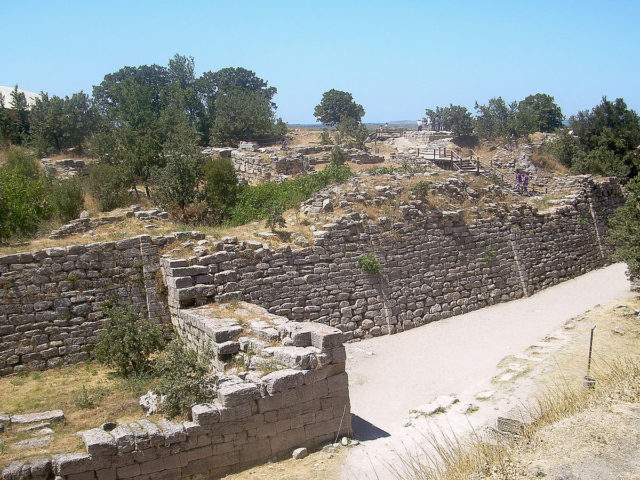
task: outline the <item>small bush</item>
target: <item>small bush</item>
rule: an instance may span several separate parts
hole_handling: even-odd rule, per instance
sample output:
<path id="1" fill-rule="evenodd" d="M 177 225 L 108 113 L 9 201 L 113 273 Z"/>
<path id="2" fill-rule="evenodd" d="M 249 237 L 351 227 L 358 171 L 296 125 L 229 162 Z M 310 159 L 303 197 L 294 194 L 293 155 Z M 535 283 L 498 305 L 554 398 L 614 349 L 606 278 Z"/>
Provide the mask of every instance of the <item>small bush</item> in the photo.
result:
<path id="1" fill-rule="evenodd" d="M 346 156 L 343 150 L 337 145 L 332 148 L 330 155 L 330 164 L 336 166 L 343 166 L 346 161 Z"/>
<path id="2" fill-rule="evenodd" d="M 166 396 L 161 406 L 162 411 L 171 418 L 180 415 L 188 415 L 192 405 L 210 400 L 217 384 L 217 377 L 208 377 L 211 370 L 211 361 L 210 354 L 199 355 L 193 350 L 185 348 L 179 341 L 172 341 L 162 355 L 155 361 L 154 371 L 159 377 L 159 382 L 156 393 Z"/>
<path id="3" fill-rule="evenodd" d="M 76 407 L 82 409 L 91 409 L 95 407 L 95 403 L 93 401 L 90 397 L 88 392 L 85 386 L 83 384 L 81 392 L 74 395 L 74 402 Z"/>
<path id="4" fill-rule="evenodd" d="M 100 333 L 99 342 L 95 349 L 96 358 L 101 362 L 116 369 L 119 375 L 126 377 L 132 374 L 140 375 L 149 369 L 149 356 L 153 353 L 158 351 L 164 346 L 164 340 L 161 329 L 145 318 L 141 318 L 129 305 L 117 304 L 113 306 L 104 307 L 107 319 L 104 331 Z"/>
<path id="5" fill-rule="evenodd" d="M 84 207 L 84 191 L 82 182 L 78 177 L 74 176 L 69 178 L 55 181 L 52 183 L 49 194 L 49 200 L 56 216 L 65 222 L 77 218 Z"/>
<path id="6" fill-rule="evenodd" d="M 321 132 L 320 141 L 322 145 L 331 145 L 333 142 L 330 133 L 325 129 Z"/>
<path id="7" fill-rule="evenodd" d="M 372 253 L 368 253 L 358 258 L 358 262 L 361 269 L 366 272 L 372 274 L 380 274 L 382 270 L 379 262 L 377 261 Z"/>
<path id="8" fill-rule="evenodd" d="M 97 163 L 89 166 L 88 170 L 89 174 L 88 179 L 88 190 L 90 194 L 97 202 L 101 211 L 108 211 L 116 208 L 125 206 L 131 203 L 131 196 L 127 189 L 127 182 L 124 174 L 121 168 L 106 164 Z"/>
<path id="9" fill-rule="evenodd" d="M 213 221 L 217 223 L 229 218 L 231 209 L 236 200 L 238 189 L 238 180 L 235 169 L 230 159 L 218 157 L 207 161 L 204 165 L 204 195 L 205 201 L 212 213 Z"/>
<path id="10" fill-rule="evenodd" d="M 377 175 L 392 174 L 395 172 L 395 168 L 391 166 L 386 166 L 382 167 L 379 167 L 373 168 L 368 172 L 372 175 Z"/>
<path id="11" fill-rule="evenodd" d="M 284 211 L 283 208 L 278 206 L 273 208 L 270 212 L 266 220 L 266 227 L 273 231 L 277 229 L 277 227 L 283 228 L 287 225 L 283 215 Z"/>
<path id="12" fill-rule="evenodd" d="M 40 173 L 35 157 L 21 148 L 12 148 L 7 154 L 7 160 L 0 168 L 0 241 L 16 235 L 29 235 L 36 232 L 41 221 L 51 217 L 51 207 L 47 200 L 47 191 L 44 178 Z"/>
<path id="13" fill-rule="evenodd" d="M 425 200 L 429 195 L 431 186 L 431 182 L 422 180 L 416 183 L 412 188 L 412 192 L 418 199 Z"/>

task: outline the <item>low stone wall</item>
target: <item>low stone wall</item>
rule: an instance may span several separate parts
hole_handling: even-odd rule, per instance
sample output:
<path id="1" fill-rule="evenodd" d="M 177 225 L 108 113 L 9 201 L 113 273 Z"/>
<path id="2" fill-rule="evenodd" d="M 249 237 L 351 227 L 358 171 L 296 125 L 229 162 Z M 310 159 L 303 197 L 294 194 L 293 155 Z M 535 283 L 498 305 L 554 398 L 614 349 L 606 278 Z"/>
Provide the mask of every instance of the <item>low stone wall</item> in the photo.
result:
<path id="1" fill-rule="evenodd" d="M 216 395 L 210 403 L 192 406 L 192 421 L 178 422 L 162 420 L 155 423 L 146 419 L 119 425 L 110 432 L 97 428 L 80 433 L 88 453 L 59 455 L 48 458 L 32 460 L 25 464 L 15 462 L 2 471 L 1 480 L 47 480 L 55 476 L 58 480 L 125 479 L 145 480 L 153 478 L 173 479 L 214 478 L 276 458 L 290 456 L 293 449 L 300 447 L 313 448 L 351 431 L 350 408 L 344 349 L 341 331 L 318 324 L 289 322 L 284 319 L 277 328 L 279 338 L 287 347 L 269 347 L 274 358 L 297 358 L 296 353 L 314 357 L 315 363 L 303 366 L 299 363 L 260 377 L 254 372 L 246 372 L 240 376 L 220 376 Z M 201 322 L 193 327 L 203 335 L 203 341 L 215 341 L 217 332 L 206 328 L 207 317 L 201 310 L 197 316 L 186 316 L 184 322 Z"/>
<path id="2" fill-rule="evenodd" d="M 0 256 L 0 375 L 16 373 L 24 369 L 37 370 L 86 359 L 96 342 L 103 325 L 103 310 L 106 300 L 121 300 L 130 304 L 150 318 L 165 325 L 169 324 L 165 298 L 161 293 L 163 286 L 157 281 L 156 272 L 159 267 L 159 248 L 175 238 L 139 236 L 134 238 L 112 242 L 70 246 L 65 248 L 49 248 L 41 251 Z"/>

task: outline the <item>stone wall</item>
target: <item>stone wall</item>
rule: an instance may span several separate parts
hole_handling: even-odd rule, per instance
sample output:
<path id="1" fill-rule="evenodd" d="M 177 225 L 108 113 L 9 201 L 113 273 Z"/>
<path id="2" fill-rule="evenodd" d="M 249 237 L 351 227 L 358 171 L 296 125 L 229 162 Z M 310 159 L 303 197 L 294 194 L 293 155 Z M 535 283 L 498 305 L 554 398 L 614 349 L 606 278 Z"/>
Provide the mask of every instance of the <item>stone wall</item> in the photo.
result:
<path id="1" fill-rule="evenodd" d="M 293 320 L 310 320 L 338 327 L 348 340 L 396 332 L 534 292 L 608 263 L 611 250 L 604 240 L 607 234 L 606 219 L 623 200 L 619 187 L 612 179 L 596 182 L 587 178 L 578 192 L 547 213 L 539 214 L 528 205 L 486 220 L 467 222 L 463 211 L 429 212 L 416 200 L 399 208 L 400 221 L 382 218 L 374 222 L 355 212 L 315 233 L 315 246 L 294 250 L 287 246 L 273 251 L 256 242 L 240 242 L 231 237 L 215 244 L 216 253 L 188 259 L 166 260 L 164 266 L 169 291 L 167 304 L 174 309 L 236 299 L 246 300 Z M 169 315 L 155 274 L 160 264 L 158 248 L 176 238 L 142 236 L 120 241 L 52 249 L 0 257 L 0 376 L 26 369 L 39 369 L 86 359 L 102 326 L 102 305 L 107 299 L 124 298 L 142 311 L 168 324 Z M 383 267 L 380 275 L 365 274 L 358 265 L 358 256 L 372 252 Z"/>
<path id="2" fill-rule="evenodd" d="M 597 182 L 585 178 L 583 194 L 570 196 L 564 204 L 540 214 L 532 206 L 522 205 L 500 216 L 467 222 L 464 211 L 426 211 L 419 200 L 400 207 L 401 222 L 383 218 L 373 223 L 354 213 L 314 233 L 315 246 L 296 250 L 286 246 L 274 251 L 254 242 L 239 242 L 233 237 L 217 243 L 218 253 L 188 260 L 167 260 L 165 271 L 168 283 L 178 288 L 169 292 L 169 304 L 173 309 L 240 298 L 262 306 L 272 313 L 296 320 L 312 320 L 342 329 L 347 340 L 398 332 L 453 315 L 460 314 L 499 302 L 519 298 L 607 264 L 610 260 L 610 247 L 603 241 L 607 234 L 606 219 L 623 200 L 619 185 L 612 178 Z M 358 265 L 358 256 L 372 252 L 383 268 L 380 275 L 366 274 Z"/>
<path id="3" fill-rule="evenodd" d="M 106 301 L 115 299 L 126 301 L 151 318 L 168 325 L 168 313 L 164 297 L 159 292 L 163 286 L 157 282 L 156 272 L 159 267 L 159 248 L 175 237 L 159 237 L 139 236 L 131 239 L 62 248 L 51 248 L 35 252 L 10 255 L 0 257 L 0 376 L 26 369 L 36 370 L 84 360 L 97 341 L 103 324 L 103 308 Z"/>
<path id="4" fill-rule="evenodd" d="M 165 420 L 153 422 L 146 419 L 119 425 L 111 431 L 95 428 L 81 433 L 87 454 L 75 453 L 31 460 L 25 464 L 14 462 L 2 471 L 1 480 L 48 480 L 54 477 L 60 480 L 130 479 L 143 480 L 154 478 L 173 479 L 214 478 L 276 458 L 290 456 L 293 449 L 300 447 L 313 448 L 351 431 L 350 408 L 344 349 L 341 331 L 319 324 L 288 322 L 283 319 L 278 328 L 279 338 L 289 347 L 270 347 L 275 358 L 280 351 L 285 358 L 298 357 L 293 350 L 314 356 L 316 363 L 305 366 L 298 364 L 260 377 L 254 372 L 246 372 L 240 376 L 221 375 L 211 403 L 192 406 L 192 421 L 176 422 Z M 207 339 L 214 340 L 215 332 L 200 330 Z"/>

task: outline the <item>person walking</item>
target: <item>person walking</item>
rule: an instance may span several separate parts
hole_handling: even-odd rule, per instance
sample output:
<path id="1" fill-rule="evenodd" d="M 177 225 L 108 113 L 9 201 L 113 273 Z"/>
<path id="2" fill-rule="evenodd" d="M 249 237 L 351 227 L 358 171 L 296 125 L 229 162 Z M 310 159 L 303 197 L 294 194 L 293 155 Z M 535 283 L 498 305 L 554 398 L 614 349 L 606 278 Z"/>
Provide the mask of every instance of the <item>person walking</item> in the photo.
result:
<path id="1" fill-rule="evenodd" d="M 517 192 L 521 192 L 522 186 L 522 175 L 520 171 L 518 169 L 516 172 L 516 190 Z"/>
<path id="2" fill-rule="evenodd" d="M 529 177 L 527 172 L 525 172 L 522 179 L 523 183 L 523 189 L 526 194 L 528 191 Z"/>

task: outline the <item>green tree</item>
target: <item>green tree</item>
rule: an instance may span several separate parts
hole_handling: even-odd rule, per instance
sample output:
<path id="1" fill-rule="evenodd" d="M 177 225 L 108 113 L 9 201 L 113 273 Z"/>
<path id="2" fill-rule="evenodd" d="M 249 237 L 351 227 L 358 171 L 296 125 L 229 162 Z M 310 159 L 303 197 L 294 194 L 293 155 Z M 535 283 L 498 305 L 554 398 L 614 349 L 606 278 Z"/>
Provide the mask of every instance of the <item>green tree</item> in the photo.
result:
<path id="1" fill-rule="evenodd" d="M 516 120 L 518 124 L 518 129 L 520 134 L 526 134 L 536 132 L 553 132 L 562 126 L 562 122 L 564 118 L 560 107 L 556 104 L 553 97 L 547 94 L 536 93 L 538 94 L 528 96 L 523 100 L 518 103 L 518 107 L 516 115 Z"/>
<path id="2" fill-rule="evenodd" d="M 216 114 L 212 129 L 211 142 L 218 145 L 237 145 L 238 141 L 251 139 L 270 135 L 274 130 L 274 116 L 270 100 L 260 92 L 236 87 L 216 96 L 215 108 Z"/>
<path id="3" fill-rule="evenodd" d="M 278 90 L 274 87 L 270 87 L 267 82 L 259 77 L 252 71 L 241 68 L 225 68 L 215 72 L 209 71 L 204 73 L 195 80 L 195 88 L 202 105 L 202 115 L 199 128 L 204 139 L 209 140 L 213 135 L 215 122 L 218 117 L 217 104 L 218 97 L 229 95 L 231 91 L 253 92 L 253 97 L 263 97 L 261 103 L 268 102 L 270 112 L 268 117 L 273 120 L 273 112 L 276 106 L 272 99 Z M 282 130 L 281 125 L 275 124 L 273 128 Z M 253 136 L 260 132 L 251 132 Z M 273 134 L 278 135 L 278 130 Z"/>
<path id="4" fill-rule="evenodd" d="M 314 115 L 322 124 L 330 126 L 336 126 L 342 121 L 348 118 L 353 119 L 356 123 L 360 122 L 365 113 L 364 108 L 353 100 L 352 94 L 348 92 L 332 89 L 323 93 L 321 101 L 314 109 Z"/>
<path id="5" fill-rule="evenodd" d="M 579 144 L 579 150 L 573 158 L 571 165 L 574 170 L 581 173 L 594 173 L 618 176 L 622 178 L 632 178 L 638 175 L 640 168 L 640 159 L 637 148 L 640 143 L 640 118 L 635 111 L 628 109 L 623 99 L 619 98 L 612 102 L 603 97 L 602 101 L 590 111 L 582 111 L 569 119 L 569 124 Z"/>
<path id="6" fill-rule="evenodd" d="M 116 369 L 121 376 L 126 377 L 132 374 L 142 374 L 150 368 L 149 356 L 163 347 L 164 339 L 161 329 L 149 320 L 139 315 L 130 305 L 122 304 L 108 305 L 104 310 L 107 319 L 103 330 L 99 336 L 99 342 L 96 346 L 94 352 L 98 361 Z"/>
<path id="7" fill-rule="evenodd" d="M 19 92 L 17 84 L 11 93 L 8 106 L 5 102 L 8 100 L 3 97 L 0 106 L 0 140 L 2 144 L 7 145 L 13 144 L 18 145 L 24 144 L 28 139 L 30 125 L 29 120 L 28 105 L 24 93 Z"/>
<path id="8" fill-rule="evenodd" d="M 65 149 L 72 148 L 78 153 L 83 153 L 87 141 L 95 130 L 98 121 L 96 112 L 88 95 L 82 92 L 77 93 L 63 99 L 56 96 L 50 97 L 44 91 L 35 102 L 30 112 L 30 119 L 32 140 L 41 154 L 45 155 L 54 152 L 59 152 Z"/>
<path id="9" fill-rule="evenodd" d="M 627 183 L 626 188 L 626 201 L 624 205 L 617 209 L 614 217 L 611 223 L 611 240 L 615 247 L 615 255 L 618 260 L 626 262 L 631 278 L 636 279 L 640 278 L 640 177 L 636 177 Z"/>
<path id="10" fill-rule="evenodd" d="M 214 222 L 218 223 L 230 217 L 231 210 L 236 201 L 237 194 L 239 189 L 237 175 L 231 159 L 218 157 L 205 162 L 204 169 L 204 198 L 212 213 Z"/>
<path id="11" fill-rule="evenodd" d="M 431 120 L 432 124 L 435 123 L 436 116 L 440 116 L 440 122 L 444 129 L 453 132 L 455 136 L 472 135 L 474 127 L 473 118 L 470 112 L 463 106 L 450 104 L 448 107 L 436 107 L 436 110 L 426 109 L 426 114 Z"/>
<path id="12" fill-rule="evenodd" d="M 513 138 L 518 136 L 518 131 L 516 127 L 517 101 L 507 104 L 501 96 L 496 98 L 491 98 L 486 105 L 481 105 L 476 102 L 475 107 L 477 112 L 476 119 L 476 131 L 479 137 L 484 139 L 507 138 Z"/>
<path id="13" fill-rule="evenodd" d="M 138 67 L 125 67 L 114 73 L 106 75 L 100 85 L 94 87 L 94 99 L 101 114 L 105 116 L 104 133 L 99 140 L 103 141 L 106 134 L 111 137 L 114 149 L 108 152 L 99 150 L 101 160 L 114 165 L 119 165 L 132 188 L 139 182 L 144 185 L 147 195 L 150 196 L 149 183 L 153 170 L 162 166 L 162 148 L 167 136 L 166 125 L 162 120 L 163 112 L 167 105 L 167 95 L 169 83 L 169 76 L 166 69 L 157 65 Z"/>
<path id="14" fill-rule="evenodd" d="M 195 127 L 190 124 L 184 112 L 177 110 L 170 120 L 171 130 L 163 148 L 163 153 L 165 160 L 165 166 L 156 170 L 154 175 L 155 185 L 155 198 L 162 205 L 169 208 L 176 205 L 184 216 L 186 206 L 194 201 L 198 193 L 198 187 L 201 177 L 201 172 L 203 161 L 203 157 L 196 140 Z"/>

